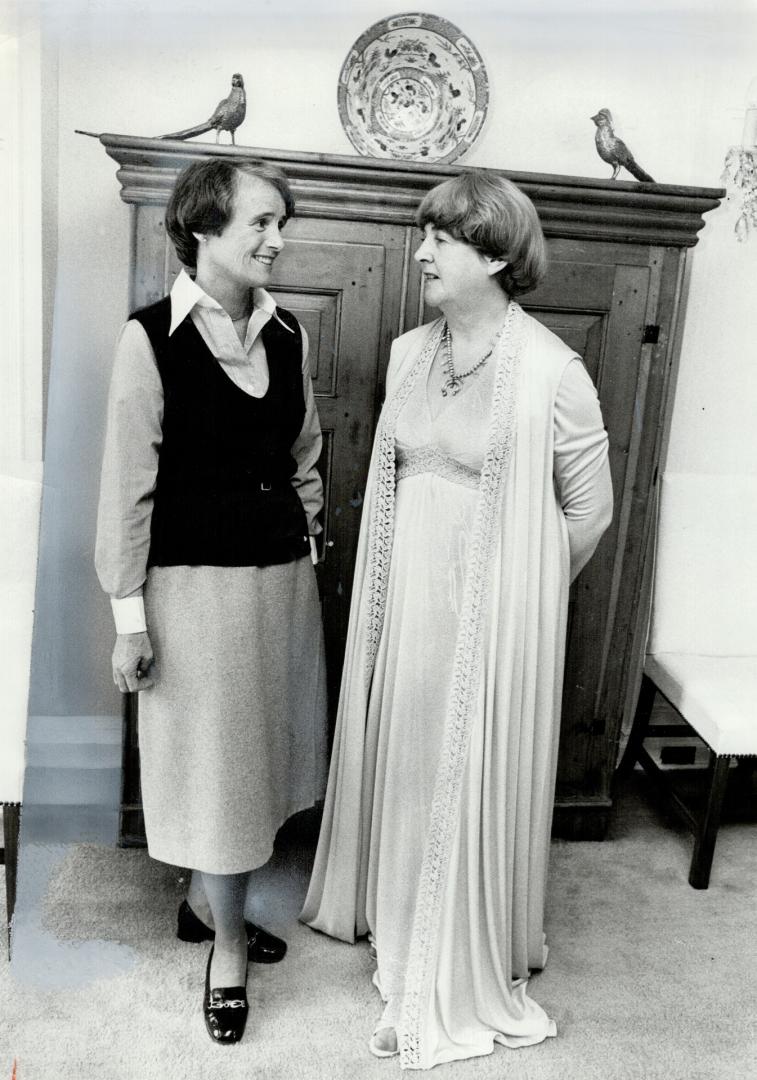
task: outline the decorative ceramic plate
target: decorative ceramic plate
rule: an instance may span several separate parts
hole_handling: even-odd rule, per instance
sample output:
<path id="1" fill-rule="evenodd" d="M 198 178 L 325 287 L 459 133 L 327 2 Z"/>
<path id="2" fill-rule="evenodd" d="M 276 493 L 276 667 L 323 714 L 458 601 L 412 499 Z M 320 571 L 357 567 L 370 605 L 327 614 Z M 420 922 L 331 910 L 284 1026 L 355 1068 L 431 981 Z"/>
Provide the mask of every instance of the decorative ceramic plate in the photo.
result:
<path id="1" fill-rule="evenodd" d="M 384 19 L 371 26 L 356 42 L 343 64 L 338 87 L 338 104 L 342 126 L 356 150 L 366 156 L 436 162 L 453 162 L 470 148 L 482 128 L 488 104 L 488 80 L 483 61 L 476 47 L 451 22 L 431 14 L 407 13 Z"/>

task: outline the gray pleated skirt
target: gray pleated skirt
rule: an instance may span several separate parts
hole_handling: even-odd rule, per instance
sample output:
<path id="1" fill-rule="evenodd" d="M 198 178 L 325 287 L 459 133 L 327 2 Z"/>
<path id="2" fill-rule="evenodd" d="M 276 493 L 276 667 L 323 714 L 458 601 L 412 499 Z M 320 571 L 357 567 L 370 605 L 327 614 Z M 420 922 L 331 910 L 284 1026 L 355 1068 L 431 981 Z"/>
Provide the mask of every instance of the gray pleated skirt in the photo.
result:
<path id="1" fill-rule="evenodd" d="M 326 774 L 326 690 L 322 626 L 315 573 L 309 557 L 289 563 L 266 567 L 171 566 L 150 568 L 145 589 L 147 624 L 156 659 L 156 686 L 139 694 L 139 735 L 143 805 L 149 853 L 161 861 L 210 873 L 225 874 L 249 871 L 269 860 L 276 832 L 289 816 L 312 805 L 323 796 Z"/>

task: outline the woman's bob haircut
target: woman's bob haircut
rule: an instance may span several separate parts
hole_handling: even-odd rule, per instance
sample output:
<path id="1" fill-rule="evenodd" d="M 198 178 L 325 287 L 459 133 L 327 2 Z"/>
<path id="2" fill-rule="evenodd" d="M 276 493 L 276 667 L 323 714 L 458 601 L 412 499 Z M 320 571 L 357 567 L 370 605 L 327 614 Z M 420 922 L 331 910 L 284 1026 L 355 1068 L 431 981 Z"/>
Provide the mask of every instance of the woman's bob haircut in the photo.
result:
<path id="1" fill-rule="evenodd" d="M 534 289 L 544 277 L 547 267 L 546 245 L 537 213 L 530 199 L 505 177 L 493 171 L 470 170 L 446 181 L 430 190 L 419 206 L 416 216 L 417 225 L 422 229 L 428 224 L 472 245 L 484 255 L 507 260 L 507 266 L 496 275 L 496 280 L 508 296 L 521 295 Z"/>
<path id="2" fill-rule="evenodd" d="M 208 158 L 191 164 L 181 172 L 177 179 L 167 207 L 165 222 L 167 231 L 174 245 L 179 259 L 185 267 L 195 270 L 198 244 L 194 233 L 220 235 L 231 218 L 239 174 L 245 174 L 267 182 L 279 192 L 285 204 L 285 216 L 287 220 L 293 216 L 295 208 L 294 200 L 286 175 L 275 166 L 255 159 L 237 162 L 221 158 Z"/>

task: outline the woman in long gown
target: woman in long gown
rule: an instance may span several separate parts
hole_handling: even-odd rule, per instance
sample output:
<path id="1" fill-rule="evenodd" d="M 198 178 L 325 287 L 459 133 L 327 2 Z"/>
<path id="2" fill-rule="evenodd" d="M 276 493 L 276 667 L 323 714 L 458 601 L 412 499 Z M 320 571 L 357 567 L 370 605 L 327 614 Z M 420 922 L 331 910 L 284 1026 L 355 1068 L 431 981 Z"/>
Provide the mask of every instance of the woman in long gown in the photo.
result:
<path id="1" fill-rule="evenodd" d="M 369 1046 L 379 1057 L 399 1053 L 402 1068 L 419 1068 L 491 1052 L 495 1041 L 516 1048 L 555 1034 L 555 1025 L 526 991 L 526 978 L 546 961 L 543 906 L 556 765 L 569 583 L 588 561 L 612 515 L 606 435 L 594 387 L 578 357 L 512 299 L 536 286 L 546 269 L 545 244 L 535 209 L 519 190 L 497 174 L 472 171 L 441 184 L 426 196 L 416 216 L 424 238 L 415 256 L 424 273 L 425 297 L 443 316 L 394 342 L 363 512 L 335 741 L 319 845 L 302 919 L 317 929 L 347 941 L 370 933 L 376 954 L 375 984 L 385 1005 Z"/>
<path id="2" fill-rule="evenodd" d="M 209 158 L 190 165 L 177 180 L 167 210 L 166 227 L 184 267 L 167 297 L 131 316 L 121 332 L 113 368 L 99 510 L 96 562 L 102 586 L 111 595 L 117 633 L 113 662 L 114 680 L 123 692 L 140 690 L 139 733 L 143 808 L 149 852 L 155 859 L 193 869 L 188 896 L 179 909 L 177 935 L 188 942 L 215 939 L 207 963 L 203 1008 L 208 1032 L 217 1044 L 241 1039 L 247 1015 L 247 960 L 270 964 L 282 959 L 287 944 L 243 917 L 250 872 L 270 859 L 276 831 L 289 816 L 320 799 L 325 781 L 325 688 L 320 608 L 313 565 L 322 487 L 316 466 L 322 444 L 302 327 L 266 290 L 294 202 L 284 173 L 261 162 Z"/>

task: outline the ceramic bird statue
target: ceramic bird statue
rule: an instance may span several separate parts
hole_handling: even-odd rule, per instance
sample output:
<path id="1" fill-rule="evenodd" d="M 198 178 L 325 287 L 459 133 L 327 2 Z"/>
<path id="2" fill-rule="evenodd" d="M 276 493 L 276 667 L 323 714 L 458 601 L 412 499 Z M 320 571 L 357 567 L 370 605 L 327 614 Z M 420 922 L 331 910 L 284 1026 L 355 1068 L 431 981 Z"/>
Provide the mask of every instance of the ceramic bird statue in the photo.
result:
<path id="1" fill-rule="evenodd" d="M 631 152 L 623 141 L 614 134 L 612 115 L 608 109 L 602 108 L 591 118 L 596 125 L 595 142 L 597 151 L 601 159 L 613 166 L 612 180 L 616 179 L 620 168 L 624 168 L 634 176 L 637 180 L 654 183 L 654 179 L 637 164 Z"/>
<path id="2" fill-rule="evenodd" d="M 232 76 L 230 94 L 220 102 L 210 118 L 205 122 L 189 128 L 162 136 L 163 139 L 188 139 L 214 129 L 216 133 L 216 143 L 219 142 L 220 132 L 225 130 L 231 133 L 231 143 L 235 145 L 235 132 L 245 119 L 246 111 L 246 97 L 242 74 L 236 73 Z"/>

